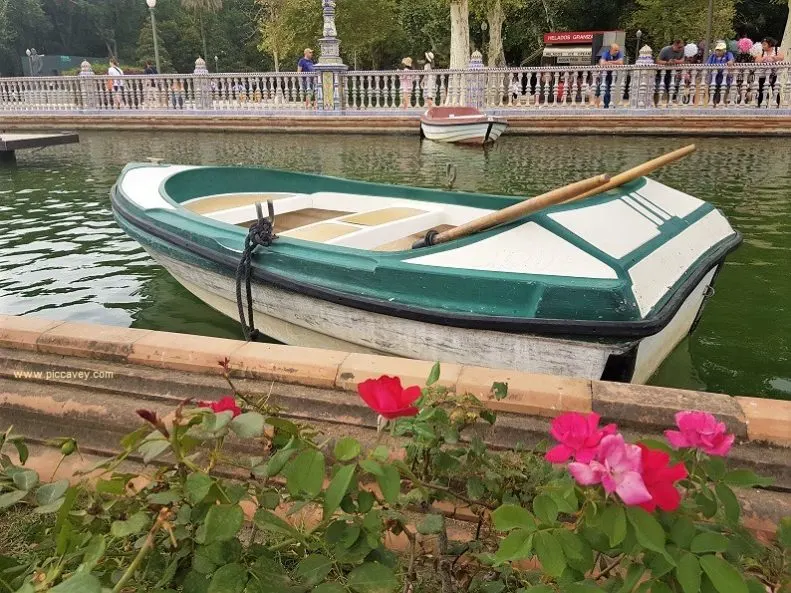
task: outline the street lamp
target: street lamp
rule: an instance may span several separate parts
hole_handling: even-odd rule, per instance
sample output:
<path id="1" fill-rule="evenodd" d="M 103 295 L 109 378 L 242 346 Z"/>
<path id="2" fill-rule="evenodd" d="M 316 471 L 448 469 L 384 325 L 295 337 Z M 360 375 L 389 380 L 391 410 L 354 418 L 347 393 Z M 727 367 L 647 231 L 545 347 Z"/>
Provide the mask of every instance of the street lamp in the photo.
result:
<path id="1" fill-rule="evenodd" d="M 157 0 L 146 0 L 146 3 L 150 11 L 154 47 L 155 61 L 157 73 L 161 73 L 160 60 L 159 56 L 158 43 L 154 10 L 156 6 Z"/>
<path id="2" fill-rule="evenodd" d="M 214 56 L 215 66 L 215 73 L 217 73 L 219 72 L 218 65 L 218 56 L 216 55 Z"/>
<path id="3" fill-rule="evenodd" d="M 641 39 L 643 34 L 641 30 L 637 29 L 639 30 L 636 33 L 636 50 L 634 60 L 635 64 L 636 63 L 639 56 L 640 49 L 641 45 Z"/>
<path id="4" fill-rule="evenodd" d="M 26 49 L 26 54 L 28 58 L 29 70 L 29 76 L 33 76 L 32 66 L 31 49 L 27 48 L 29 49 Z"/>

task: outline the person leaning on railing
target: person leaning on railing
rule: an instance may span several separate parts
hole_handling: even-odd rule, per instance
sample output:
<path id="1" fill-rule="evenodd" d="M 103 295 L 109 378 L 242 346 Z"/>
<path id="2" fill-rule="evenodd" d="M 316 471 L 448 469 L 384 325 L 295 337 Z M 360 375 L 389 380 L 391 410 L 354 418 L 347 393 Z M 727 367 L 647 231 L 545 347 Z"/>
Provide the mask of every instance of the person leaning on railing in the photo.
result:
<path id="1" fill-rule="evenodd" d="M 711 72 L 711 83 L 715 85 L 713 104 L 716 105 L 725 99 L 725 93 L 722 93 L 723 82 L 725 82 L 725 89 L 727 94 L 727 88 L 733 83 L 733 78 L 730 74 L 725 78 L 724 69 L 719 69 Z M 727 50 L 727 44 L 723 41 L 718 41 L 715 47 L 715 51 L 708 57 L 707 65 L 724 65 L 731 66 L 735 61 L 733 54 Z"/>
<path id="2" fill-rule="evenodd" d="M 608 49 L 603 53 L 599 61 L 599 66 L 614 65 L 624 65 L 624 54 L 617 43 L 612 43 Z M 605 87 L 604 94 L 604 109 L 609 108 L 613 79 L 613 73 L 611 70 L 606 72 L 603 82 Z M 601 91 L 602 80 L 600 79 L 596 89 L 597 106 Z"/>
<path id="3" fill-rule="evenodd" d="M 778 45 L 777 41 L 770 37 L 766 37 L 762 42 L 762 55 L 756 58 L 756 63 L 767 65 L 784 61 L 785 57 L 781 50 L 777 47 Z M 757 105 L 760 107 L 764 98 L 764 90 L 768 77 L 768 86 L 767 95 L 770 89 L 774 92 L 777 105 L 779 106 L 780 98 L 779 89 L 775 89 L 777 77 L 775 69 L 770 69 L 769 77 L 765 76 L 759 77 Z"/>
<path id="4" fill-rule="evenodd" d="M 655 64 L 662 66 L 676 66 L 685 63 L 684 46 L 684 39 L 675 39 L 672 44 L 664 47 L 660 51 Z M 673 77 L 673 70 L 668 68 L 665 72 L 664 80 L 660 81 L 661 75 L 657 72 L 657 86 L 662 83 L 668 96 L 668 102 L 670 102 L 670 84 Z M 678 97 L 679 83 L 677 79 L 674 86 L 674 94 Z"/>

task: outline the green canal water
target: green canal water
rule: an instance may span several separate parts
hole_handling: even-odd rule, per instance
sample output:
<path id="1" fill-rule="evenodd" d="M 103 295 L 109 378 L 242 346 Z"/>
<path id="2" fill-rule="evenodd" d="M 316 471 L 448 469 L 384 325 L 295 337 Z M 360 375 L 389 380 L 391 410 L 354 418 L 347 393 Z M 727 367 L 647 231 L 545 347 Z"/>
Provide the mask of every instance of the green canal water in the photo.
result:
<path id="1" fill-rule="evenodd" d="M 443 186 L 447 162 L 457 165 L 456 189 L 531 196 L 561 184 L 602 172 L 615 172 L 687 143 L 684 139 L 603 137 L 504 137 L 489 151 L 421 142 L 417 137 L 192 133 L 81 133 L 81 144 L 18 153 L 18 167 L 0 169 L 0 312 L 226 337 L 239 337 L 239 324 L 218 314 L 188 293 L 116 227 L 107 194 L 124 163 L 158 156 L 168 162 L 200 164 L 250 164 L 375 181 L 434 187 Z M 679 346 L 652 380 L 653 384 L 791 399 L 791 152 L 787 139 L 732 139 L 697 139 L 698 153 L 655 174 L 658 180 L 718 205 L 745 237 L 745 243 L 728 260 L 696 333 Z"/>

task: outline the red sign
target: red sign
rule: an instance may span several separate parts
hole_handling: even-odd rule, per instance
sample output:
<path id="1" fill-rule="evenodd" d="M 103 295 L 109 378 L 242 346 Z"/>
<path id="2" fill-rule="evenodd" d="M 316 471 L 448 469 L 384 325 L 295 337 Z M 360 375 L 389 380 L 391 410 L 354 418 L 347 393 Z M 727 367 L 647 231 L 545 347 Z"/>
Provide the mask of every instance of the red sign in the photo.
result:
<path id="1" fill-rule="evenodd" d="M 595 34 L 600 33 L 599 31 L 588 31 L 586 32 L 555 32 L 545 33 L 543 37 L 545 44 L 591 44 Z"/>

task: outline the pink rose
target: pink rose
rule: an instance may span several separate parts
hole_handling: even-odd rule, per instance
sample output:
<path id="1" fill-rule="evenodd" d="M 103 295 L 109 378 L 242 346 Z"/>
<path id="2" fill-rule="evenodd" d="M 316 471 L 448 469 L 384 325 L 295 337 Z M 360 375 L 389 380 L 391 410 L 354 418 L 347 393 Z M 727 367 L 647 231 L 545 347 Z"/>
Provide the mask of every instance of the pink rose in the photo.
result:
<path id="1" fill-rule="evenodd" d="M 698 448 L 713 456 L 726 456 L 734 442 L 735 436 L 727 433 L 726 424 L 717 421 L 713 414 L 697 411 L 682 411 L 675 415 L 676 424 L 680 431 L 670 430 L 665 431 L 665 435 L 670 444 L 676 448 Z"/>
<path id="2" fill-rule="evenodd" d="M 368 406 L 384 418 L 391 419 L 418 415 L 419 409 L 412 404 L 421 396 L 421 388 L 417 386 L 403 388 L 399 377 L 382 376 L 377 379 L 369 379 L 357 385 L 358 393 Z"/>
<path id="3" fill-rule="evenodd" d="M 594 458 L 599 444 L 603 437 L 615 433 L 617 427 L 612 423 L 599 430 L 598 426 L 600 415 L 592 413 L 586 415 L 574 412 L 568 412 L 559 416 L 552 421 L 550 434 L 560 443 L 548 451 L 545 457 L 550 463 L 564 463 L 571 458 L 581 463 L 588 463 Z"/>
<path id="4" fill-rule="evenodd" d="M 569 463 L 569 472 L 580 485 L 593 485 L 601 483 L 608 495 L 615 492 L 626 505 L 638 505 L 650 501 L 652 496 L 646 487 L 642 475 L 642 453 L 639 446 L 626 443 L 622 435 L 617 434 L 604 436 L 601 440 L 595 458 L 587 464 L 578 462 Z"/>

